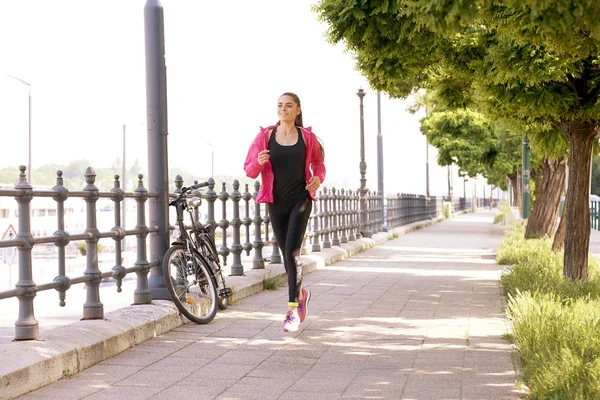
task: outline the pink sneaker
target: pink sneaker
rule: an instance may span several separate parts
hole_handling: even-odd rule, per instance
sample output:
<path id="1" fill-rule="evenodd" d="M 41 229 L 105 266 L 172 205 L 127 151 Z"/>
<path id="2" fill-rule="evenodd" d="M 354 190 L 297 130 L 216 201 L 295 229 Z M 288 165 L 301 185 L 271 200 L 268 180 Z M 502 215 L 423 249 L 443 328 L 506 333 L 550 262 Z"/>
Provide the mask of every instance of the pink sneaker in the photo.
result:
<path id="1" fill-rule="evenodd" d="M 283 331 L 286 332 L 295 332 L 298 330 L 299 324 L 299 318 L 295 317 L 292 311 L 288 311 L 284 321 Z"/>
<path id="2" fill-rule="evenodd" d="M 301 323 L 305 320 L 308 315 L 308 304 L 310 300 L 311 294 L 311 293 L 308 289 L 302 288 L 303 299 L 302 300 L 299 304 L 297 310 L 300 321 Z"/>

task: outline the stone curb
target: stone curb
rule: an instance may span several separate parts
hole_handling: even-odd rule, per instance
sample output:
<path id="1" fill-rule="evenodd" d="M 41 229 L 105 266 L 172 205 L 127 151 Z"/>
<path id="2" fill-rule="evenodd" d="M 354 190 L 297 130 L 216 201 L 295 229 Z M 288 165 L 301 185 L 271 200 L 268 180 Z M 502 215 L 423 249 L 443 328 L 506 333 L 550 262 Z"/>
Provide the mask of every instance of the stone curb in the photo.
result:
<path id="1" fill-rule="evenodd" d="M 158 336 L 189 322 L 186 318 L 181 316 L 173 303 L 167 300 L 153 300 L 151 304 L 126 307 L 106 314 L 103 320 L 78 321 L 61 328 L 49 331 L 42 340 L 14 342 L 0 345 L 0 359 L 8 361 L 0 364 L 0 400 L 11 399 L 82 371 L 100 362 L 110 358 L 147 340 Z M 374 234 L 372 238 L 365 238 L 302 256 L 305 274 L 350 257 L 354 254 L 420 228 L 440 222 L 442 217 L 418 222 L 384 232 Z M 227 282 L 234 290 L 233 302 L 263 291 L 263 279 L 267 277 L 279 279 L 285 279 L 285 272 L 282 264 L 267 264 L 264 269 L 250 269 L 242 276 L 227 277 Z"/>

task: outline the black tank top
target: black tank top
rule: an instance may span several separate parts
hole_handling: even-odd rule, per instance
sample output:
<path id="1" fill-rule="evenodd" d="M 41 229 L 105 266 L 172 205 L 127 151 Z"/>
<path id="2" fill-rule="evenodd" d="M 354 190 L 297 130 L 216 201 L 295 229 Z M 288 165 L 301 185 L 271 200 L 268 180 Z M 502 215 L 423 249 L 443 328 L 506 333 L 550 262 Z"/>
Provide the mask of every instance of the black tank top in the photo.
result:
<path id="1" fill-rule="evenodd" d="M 275 127 L 269 140 L 270 160 L 274 175 L 274 182 L 273 191 L 275 203 L 284 202 L 292 204 L 299 200 L 305 200 L 307 193 L 306 188 L 305 167 L 306 147 L 300 129 L 296 128 L 298 131 L 298 140 L 294 145 L 286 146 L 279 145 L 276 140 L 276 131 L 277 127 Z"/>

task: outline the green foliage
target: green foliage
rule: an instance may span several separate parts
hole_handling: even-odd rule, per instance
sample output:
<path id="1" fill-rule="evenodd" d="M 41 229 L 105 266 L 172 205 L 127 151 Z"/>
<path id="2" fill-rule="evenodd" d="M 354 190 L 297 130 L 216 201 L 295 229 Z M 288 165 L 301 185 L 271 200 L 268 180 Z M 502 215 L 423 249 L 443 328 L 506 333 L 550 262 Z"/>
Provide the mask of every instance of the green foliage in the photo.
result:
<path id="1" fill-rule="evenodd" d="M 452 216 L 452 203 L 450 202 L 444 202 L 442 212 L 443 210 L 443 218 L 446 219 L 450 219 Z"/>
<path id="2" fill-rule="evenodd" d="M 88 160 L 76 160 L 65 165 L 53 164 L 49 164 L 36 168 L 32 172 L 33 187 L 44 187 L 51 188 L 57 185 L 57 171 L 62 171 L 63 185 L 71 190 L 81 190 L 87 185 L 85 181 L 85 172 L 91 165 Z M 103 191 L 109 191 L 114 187 L 115 175 L 122 175 L 122 170 L 113 168 L 94 168 L 96 176 L 94 185 Z M 15 185 L 18 181 L 20 172 L 18 167 L 8 167 L 0 170 L 0 183 L 11 184 Z M 137 185 L 137 176 L 129 172 L 126 178 L 133 183 L 132 191 Z"/>
<path id="3" fill-rule="evenodd" d="M 512 328 L 511 336 L 521 355 L 524 378 L 530 391 L 529 398 L 583 399 L 600 398 L 600 291 L 600 277 L 597 260 L 591 256 L 589 266 L 590 274 L 587 280 L 573 281 L 563 278 L 563 267 L 562 254 L 554 254 L 551 249 L 552 243 L 549 238 L 524 240 L 524 227 L 519 223 L 507 232 L 498 250 L 497 262 L 509 266 L 502 275 L 502 281 L 508 300 L 507 314 Z"/>
<path id="4" fill-rule="evenodd" d="M 600 71 L 598 67 L 600 50 L 600 29 L 594 21 L 600 20 L 600 7 L 592 1 L 562 0 L 537 1 L 533 0 L 467 0 L 459 2 L 448 0 L 371 2 L 363 1 L 344 2 L 337 0 L 322 0 L 312 8 L 329 27 L 328 36 L 332 43 L 344 42 L 357 61 L 357 69 L 367 78 L 374 89 L 388 93 L 392 97 L 406 97 L 419 88 L 435 89 L 444 106 L 452 109 L 474 107 L 484 113 L 492 121 L 504 121 L 530 135 L 547 132 L 554 136 L 558 135 L 557 128 L 567 129 L 563 122 L 578 120 L 596 123 L 600 117 Z"/>
<path id="5" fill-rule="evenodd" d="M 510 208 L 507 206 L 502 206 L 500 210 L 495 216 L 493 222 L 494 224 L 505 225 L 509 222 L 512 220 L 508 217 L 511 212 Z"/>
<path id="6" fill-rule="evenodd" d="M 525 230 L 523 224 L 515 224 L 507 233 L 499 247 L 496 258 L 498 264 L 511 266 L 502 274 L 502 281 L 506 294 L 515 295 L 517 290 L 524 291 L 556 294 L 563 298 L 580 298 L 585 297 L 600 298 L 600 275 L 598 269 L 598 260 L 594 257 L 589 258 L 589 274 L 588 279 L 572 281 L 563 278 L 563 256 L 561 252 L 553 253 L 552 248 L 552 239 L 548 238 L 524 240 Z"/>
<path id="7" fill-rule="evenodd" d="M 32 173 L 33 186 L 51 188 L 57 184 L 57 171 L 61 170 L 63 174 L 63 185 L 70 190 L 81 190 L 86 186 L 85 175 L 86 169 L 92 164 L 87 160 L 75 160 L 66 165 L 48 164 L 34 169 Z M 96 174 L 95 185 L 102 191 L 110 191 L 115 185 L 115 175 L 120 175 L 121 189 L 123 185 L 121 165 L 118 161 L 110 168 L 93 168 Z M 184 169 L 174 168 L 169 171 L 169 189 L 172 194 L 175 189 L 175 176 L 180 175 L 184 180 L 184 185 L 191 185 L 195 180 L 202 181 L 208 180 L 210 176 L 196 176 Z M 148 187 L 147 173 L 142 170 L 138 159 L 126 173 L 125 182 L 127 191 L 133 191 L 138 185 L 138 174 L 142 174 L 144 186 Z M 240 181 L 240 191 L 244 192 L 247 183 L 251 194 L 254 190 L 254 180 L 228 176 L 218 175 L 214 178 L 216 183 L 214 190 L 219 193 L 222 189 L 222 182 L 226 182 L 229 191 L 234 178 Z M 0 183 L 10 186 L 18 184 L 20 171 L 18 167 L 8 167 L 0 170 Z"/>
<path id="8" fill-rule="evenodd" d="M 485 176 L 492 185 L 505 188 L 507 176 L 515 171 L 521 160 L 519 149 L 520 137 L 507 131 L 502 125 L 490 122 L 483 114 L 471 109 L 461 109 L 449 110 L 436 107 L 432 113 L 421 121 L 421 131 L 426 135 L 428 142 L 438 149 L 438 162 L 441 166 L 456 164 L 460 169 L 461 173 L 474 177 L 480 175 Z"/>
<path id="9" fill-rule="evenodd" d="M 87 254 L 87 245 L 85 242 L 81 242 L 77 244 L 77 248 L 79 252 L 82 256 L 86 256 Z M 97 244 L 99 254 L 100 253 L 104 252 L 105 248 L 103 244 L 101 243 L 100 243 Z"/>

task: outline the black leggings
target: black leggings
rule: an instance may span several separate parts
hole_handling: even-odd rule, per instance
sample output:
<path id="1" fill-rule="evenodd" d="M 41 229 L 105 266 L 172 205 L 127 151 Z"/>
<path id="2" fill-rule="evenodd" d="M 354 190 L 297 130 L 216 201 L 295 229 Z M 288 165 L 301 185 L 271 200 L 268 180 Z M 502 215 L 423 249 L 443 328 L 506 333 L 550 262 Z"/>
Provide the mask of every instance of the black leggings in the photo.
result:
<path id="1" fill-rule="evenodd" d="M 283 257 L 285 270 L 288 278 L 289 302 L 293 305 L 297 305 L 302 283 L 302 264 L 299 256 L 306 228 L 312 209 L 312 200 L 307 192 L 307 196 L 293 203 L 282 201 L 274 203 L 269 203 L 269 213 L 273 230 L 278 246 L 282 253 Z"/>

